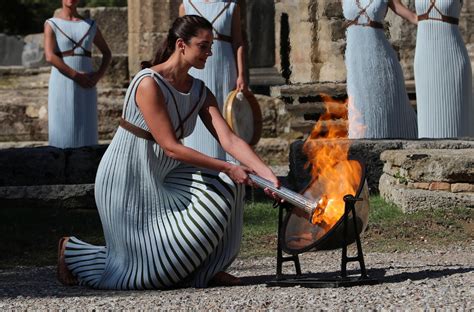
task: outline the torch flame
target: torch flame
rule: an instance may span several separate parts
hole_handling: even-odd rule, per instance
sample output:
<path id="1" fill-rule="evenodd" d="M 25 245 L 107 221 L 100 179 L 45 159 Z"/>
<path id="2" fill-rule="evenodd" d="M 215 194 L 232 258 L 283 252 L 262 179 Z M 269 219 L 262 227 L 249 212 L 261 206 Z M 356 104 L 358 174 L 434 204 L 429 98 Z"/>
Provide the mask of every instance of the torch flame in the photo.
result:
<path id="1" fill-rule="evenodd" d="M 315 125 L 309 137 L 304 144 L 304 151 L 308 158 L 308 165 L 311 165 L 311 173 L 313 180 L 317 180 L 317 184 L 322 194 L 311 220 L 313 224 L 317 224 L 329 230 L 343 215 L 345 207 L 344 196 L 350 194 L 355 196 L 361 177 L 361 168 L 358 162 L 352 161 L 348 159 L 348 153 L 350 145 L 347 139 L 348 132 L 347 127 L 347 111 L 348 101 L 338 101 L 327 95 L 322 94 L 321 97 L 325 103 L 326 111 L 319 119 Z"/>

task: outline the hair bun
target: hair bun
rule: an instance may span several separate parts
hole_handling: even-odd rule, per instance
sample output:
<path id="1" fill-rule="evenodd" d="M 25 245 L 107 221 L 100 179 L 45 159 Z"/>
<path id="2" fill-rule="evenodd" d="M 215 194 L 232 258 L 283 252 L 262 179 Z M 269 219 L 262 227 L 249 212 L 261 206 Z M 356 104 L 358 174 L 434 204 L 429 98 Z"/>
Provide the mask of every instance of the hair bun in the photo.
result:
<path id="1" fill-rule="evenodd" d="M 143 69 L 152 67 L 152 63 L 149 61 L 143 61 L 139 64 L 141 64 L 141 68 Z"/>

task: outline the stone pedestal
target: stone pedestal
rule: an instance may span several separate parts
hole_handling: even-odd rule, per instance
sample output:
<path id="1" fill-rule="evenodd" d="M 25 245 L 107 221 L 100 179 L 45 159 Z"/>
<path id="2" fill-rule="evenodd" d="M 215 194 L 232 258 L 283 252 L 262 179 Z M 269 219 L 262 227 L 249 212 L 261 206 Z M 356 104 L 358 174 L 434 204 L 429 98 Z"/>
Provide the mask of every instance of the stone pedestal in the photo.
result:
<path id="1" fill-rule="evenodd" d="M 152 60 L 158 48 L 167 35 L 168 30 L 171 24 L 178 16 L 179 5 L 181 4 L 181 0 L 128 0 L 128 36 L 129 41 L 128 50 L 129 59 L 128 66 L 131 77 L 140 70 L 140 62 L 146 60 Z"/>

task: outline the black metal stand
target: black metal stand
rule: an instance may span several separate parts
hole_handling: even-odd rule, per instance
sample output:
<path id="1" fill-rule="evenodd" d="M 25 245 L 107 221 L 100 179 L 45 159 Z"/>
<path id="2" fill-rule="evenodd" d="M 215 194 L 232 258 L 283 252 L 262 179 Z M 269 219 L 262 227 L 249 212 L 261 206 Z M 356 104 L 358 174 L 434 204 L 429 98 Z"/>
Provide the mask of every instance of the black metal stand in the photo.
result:
<path id="1" fill-rule="evenodd" d="M 278 238 L 277 249 L 277 265 L 276 280 L 267 282 L 267 286 L 273 286 L 286 287 L 299 286 L 311 288 L 323 288 L 346 287 L 360 285 L 369 285 L 378 283 L 378 281 L 368 277 L 365 266 L 364 258 L 359 233 L 357 227 L 356 213 L 355 206 L 356 202 L 362 200 L 351 195 L 344 196 L 345 206 L 345 211 L 343 217 L 343 239 L 340 276 L 333 278 L 316 278 L 312 276 L 306 276 L 301 274 L 301 269 L 299 259 L 299 255 L 295 254 L 290 256 L 283 256 L 283 252 L 281 244 L 281 239 L 284 235 L 283 230 L 283 213 L 284 207 L 279 206 Z M 347 255 L 348 235 L 349 219 L 348 214 L 352 212 L 352 219 L 354 223 L 355 239 L 357 247 L 357 255 L 352 257 Z M 283 263 L 288 261 L 293 261 L 295 266 L 296 275 L 288 276 L 282 275 L 282 267 Z M 359 262 L 360 271 L 360 275 L 352 276 L 348 276 L 347 271 L 347 264 L 351 262 Z"/>
<path id="2" fill-rule="evenodd" d="M 280 205 L 278 205 L 279 211 L 278 229 L 277 250 L 277 265 L 276 280 L 283 280 L 284 278 L 282 274 L 282 269 L 283 263 L 289 261 L 293 261 L 295 266 L 296 276 L 301 276 L 301 269 L 298 255 L 283 256 L 283 253 L 281 243 L 281 237 L 283 237 L 283 232 L 282 234 L 283 229 L 282 224 L 283 226 L 283 210 L 284 208 Z"/>

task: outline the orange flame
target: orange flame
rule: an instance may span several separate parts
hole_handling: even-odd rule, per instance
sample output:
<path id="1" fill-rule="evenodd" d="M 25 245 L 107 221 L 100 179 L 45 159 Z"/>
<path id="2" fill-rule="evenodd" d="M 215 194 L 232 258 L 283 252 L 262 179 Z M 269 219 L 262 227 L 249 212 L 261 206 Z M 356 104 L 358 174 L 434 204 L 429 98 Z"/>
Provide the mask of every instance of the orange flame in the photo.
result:
<path id="1" fill-rule="evenodd" d="M 308 158 L 308 165 L 311 165 L 311 172 L 312 178 L 318 182 L 317 186 L 322 189 L 322 194 L 324 194 L 318 204 L 318 208 L 312 218 L 312 224 L 318 224 L 328 229 L 332 227 L 343 215 L 345 205 L 343 197 L 349 194 L 355 195 L 361 178 L 361 169 L 359 163 L 348 159 L 348 154 L 350 143 L 346 139 L 348 134 L 347 125 L 347 110 L 348 102 L 335 100 L 329 96 L 323 94 L 321 97 L 325 103 L 326 111 L 319 119 L 315 125 L 309 137 L 304 144 L 304 151 Z"/>

